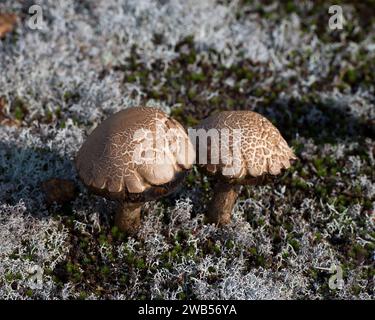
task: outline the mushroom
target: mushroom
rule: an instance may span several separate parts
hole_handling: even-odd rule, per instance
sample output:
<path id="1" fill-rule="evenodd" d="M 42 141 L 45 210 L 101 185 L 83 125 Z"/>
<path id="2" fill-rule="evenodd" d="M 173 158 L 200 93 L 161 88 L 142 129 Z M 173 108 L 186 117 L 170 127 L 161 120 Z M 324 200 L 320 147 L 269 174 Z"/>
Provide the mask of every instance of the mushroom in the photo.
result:
<path id="1" fill-rule="evenodd" d="M 78 152 L 75 162 L 79 177 L 92 192 L 118 202 L 118 207 L 115 217 L 115 225 L 123 232 L 134 235 L 141 222 L 141 208 L 144 203 L 168 195 L 177 189 L 195 160 L 195 152 L 183 127 L 176 121 L 157 108 L 143 107 L 135 107 L 123 110 L 111 116 L 100 124 L 88 137 Z"/>
<path id="2" fill-rule="evenodd" d="M 241 185 L 258 184 L 268 175 L 278 175 L 282 169 L 290 168 L 290 161 L 297 158 L 293 152 L 274 125 L 260 114 L 250 111 L 226 111 L 206 118 L 197 126 L 195 135 L 199 137 L 199 149 L 197 149 L 197 163 L 204 168 L 206 172 L 219 178 L 214 188 L 214 194 L 206 214 L 206 222 L 218 225 L 224 225 L 230 222 L 233 208 L 239 194 Z M 206 137 L 206 145 L 202 143 L 202 137 Z"/>

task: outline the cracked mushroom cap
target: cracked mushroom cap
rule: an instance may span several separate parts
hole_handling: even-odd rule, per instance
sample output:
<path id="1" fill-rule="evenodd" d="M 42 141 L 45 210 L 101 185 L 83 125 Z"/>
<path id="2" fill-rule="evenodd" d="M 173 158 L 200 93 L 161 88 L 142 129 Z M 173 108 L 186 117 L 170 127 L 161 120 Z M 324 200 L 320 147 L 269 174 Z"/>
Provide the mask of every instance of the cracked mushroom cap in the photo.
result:
<path id="1" fill-rule="evenodd" d="M 191 168 L 195 158 L 195 152 L 184 129 L 178 122 L 171 118 L 159 109 L 146 107 L 135 107 L 123 110 L 111 116 L 100 124 L 88 137 L 78 152 L 76 159 L 76 167 L 80 178 L 89 189 L 95 193 L 114 200 L 141 201 L 147 201 L 159 198 L 175 190 L 185 176 L 186 170 Z"/>
<path id="2" fill-rule="evenodd" d="M 207 143 L 208 163 L 202 165 L 209 173 L 221 175 L 225 178 L 235 183 L 243 180 L 258 181 L 253 179 L 269 174 L 276 175 L 280 173 L 282 169 L 288 169 L 290 166 L 290 161 L 296 159 L 295 155 L 276 127 L 268 120 L 260 114 L 250 111 L 225 111 L 207 118 L 200 124 L 195 129 L 203 129 L 207 132 L 211 129 L 216 129 L 220 133 L 219 138 L 209 139 Z M 211 152 L 212 152 L 221 155 L 212 162 Z"/>

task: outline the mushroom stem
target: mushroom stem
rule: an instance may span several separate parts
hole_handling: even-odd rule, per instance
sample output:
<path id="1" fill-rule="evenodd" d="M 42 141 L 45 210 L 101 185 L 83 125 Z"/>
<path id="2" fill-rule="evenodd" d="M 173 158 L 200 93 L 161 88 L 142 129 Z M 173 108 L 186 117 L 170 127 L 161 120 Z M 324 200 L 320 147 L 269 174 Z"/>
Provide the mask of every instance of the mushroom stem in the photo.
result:
<path id="1" fill-rule="evenodd" d="M 214 189 L 214 194 L 212 199 L 208 207 L 208 210 L 206 214 L 206 221 L 209 223 L 213 223 L 219 226 L 228 224 L 231 220 L 231 216 L 234 205 L 238 197 L 240 191 L 241 185 L 230 184 L 222 182 L 218 182 Z"/>
<path id="2" fill-rule="evenodd" d="M 137 231 L 140 225 L 141 221 L 141 213 L 142 203 L 136 203 L 120 202 L 117 210 L 115 216 L 115 224 L 119 229 L 120 231 L 130 235 L 134 235 Z"/>

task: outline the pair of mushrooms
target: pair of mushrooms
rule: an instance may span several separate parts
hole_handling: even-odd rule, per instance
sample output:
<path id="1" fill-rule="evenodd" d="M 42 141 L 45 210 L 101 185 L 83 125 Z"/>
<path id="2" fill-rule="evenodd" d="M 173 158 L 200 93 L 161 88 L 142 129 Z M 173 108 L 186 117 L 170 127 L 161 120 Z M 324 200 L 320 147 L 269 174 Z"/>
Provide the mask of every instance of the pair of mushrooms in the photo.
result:
<path id="1" fill-rule="evenodd" d="M 83 144 L 76 157 L 76 165 L 79 177 L 92 192 L 118 202 L 118 207 L 115 217 L 115 224 L 122 231 L 129 234 L 135 234 L 141 222 L 141 208 L 144 203 L 170 194 L 178 189 L 196 158 L 196 150 L 206 151 L 208 155 L 219 154 L 219 158 L 214 160 L 209 155 L 206 163 L 197 163 L 210 174 L 215 175 L 218 179 L 211 202 L 206 213 L 206 221 L 220 226 L 230 222 L 231 213 L 240 190 L 241 185 L 256 183 L 259 178 L 267 174 L 275 175 L 290 167 L 290 162 L 295 156 L 277 129 L 265 118 L 259 114 L 249 111 L 238 111 L 222 112 L 205 119 L 196 129 L 224 131 L 229 129 L 229 138 L 224 142 L 220 135 L 218 139 L 210 139 L 207 145 L 194 147 L 181 124 L 158 109 L 145 107 L 134 107 L 119 112 L 109 117 L 95 129 Z M 238 152 L 235 164 L 225 161 L 224 150 L 237 148 Z M 240 145 L 236 145 L 237 135 L 241 136 Z"/>

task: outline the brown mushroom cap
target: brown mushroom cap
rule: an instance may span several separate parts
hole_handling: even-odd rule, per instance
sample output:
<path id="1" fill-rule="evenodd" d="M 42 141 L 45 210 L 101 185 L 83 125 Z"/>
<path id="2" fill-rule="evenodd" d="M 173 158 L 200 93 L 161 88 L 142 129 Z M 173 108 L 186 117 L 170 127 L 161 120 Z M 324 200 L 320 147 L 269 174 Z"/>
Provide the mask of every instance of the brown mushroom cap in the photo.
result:
<path id="1" fill-rule="evenodd" d="M 201 164 L 209 173 L 219 175 L 235 183 L 244 180 L 260 177 L 267 174 L 276 175 L 280 173 L 282 169 L 286 169 L 290 167 L 290 161 L 297 158 L 276 127 L 268 120 L 260 114 L 250 111 L 225 111 L 207 118 L 195 128 L 204 130 L 217 129 L 221 133 L 223 128 L 229 130 L 229 138 L 224 141 L 222 138 L 209 140 L 207 144 L 207 151 L 209 156 L 212 150 L 219 152 L 224 146 L 224 150 L 229 150 L 229 154 L 234 151 L 233 144 L 238 143 L 239 156 L 238 161 L 235 165 L 238 166 L 236 170 L 229 170 L 234 164 L 228 166 L 227 162 L 223 161 L 223 157 L 220 156 L 218 163 L 214 164 L 210 163 L 210 157 L 208 156 L 208 164 Z M 234 138 L 238 136 L 238 132 L 240 132 L 241 139 L 239 142 Z M 224 169 L 228 170 L 223 174 Z"/>
<path id="2" fill-rule="evenodd" d="M 190 169 L 194 160 L 194 150 L 184 129 L 178 122 L 168 116 L 159 109 L 146 107 L 135 107 L 126 109 L 114 114 L 104 121 L 91 133 L 78 152 L 76 159 L 76 166 L 79 176 L 86 186 L 95 193 L 112 199 L 134 201 L 148 201 L 167 194 L 174 190 L 184 176 L 187 169 Z M 136 162 L 136 154 L 155 156 L 165 154 L 168 161 Z M 173 132 L 169 135 L 162 134 L 163 132 Z"/>

